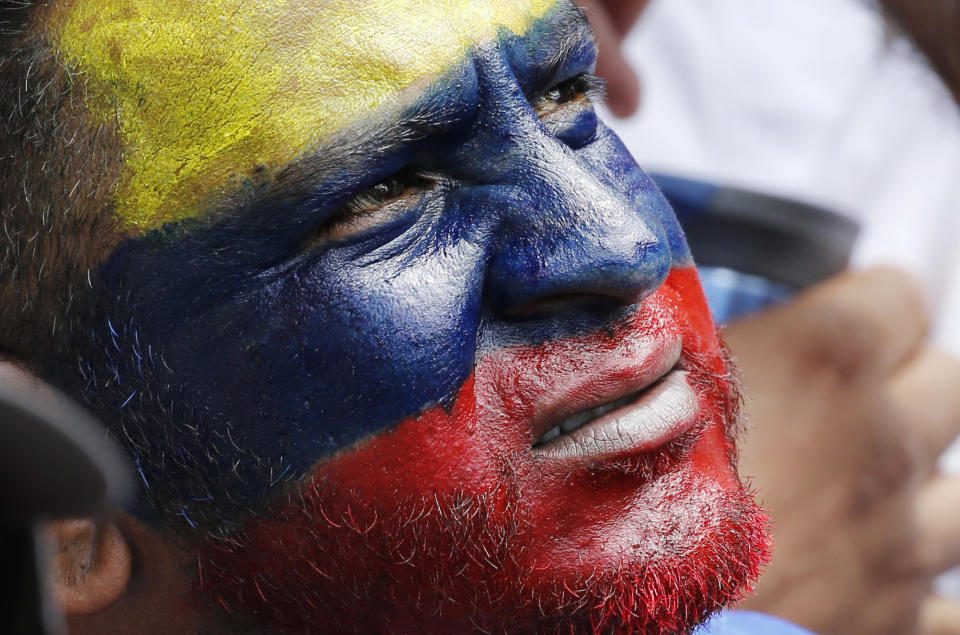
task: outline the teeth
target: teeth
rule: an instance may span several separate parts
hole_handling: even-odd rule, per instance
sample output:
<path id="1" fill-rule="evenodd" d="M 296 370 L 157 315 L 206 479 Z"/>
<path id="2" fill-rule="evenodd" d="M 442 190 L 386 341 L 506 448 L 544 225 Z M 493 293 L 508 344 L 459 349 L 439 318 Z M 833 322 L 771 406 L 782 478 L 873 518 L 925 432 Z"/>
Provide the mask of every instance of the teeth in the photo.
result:
<path id="1" fill-rule="evenodd" d="M 603 408 L 602 406 L 570 417 L 561 423 L 559 427 L 562 431 L 568 433 L 572 431 L 603 413 L 599 411 Z"/>
<path id="2" fill-rule="evenodd" d="M 550 429 L 539 439 L 535 445 L 542 445 L 547 443 L 558 437 L 563 433 L 569 433 L 607 413 L 630 403 L 637 398 L 644 391 L 640 391 L 614 401 L 574 415 L 568 418 L 558 425 Z"/>
<path id="3" fill-rule="evenodd" d="M 555 426 L 542 436 L 538 443 L 539 444 L 547 443 L 560 436 L 561 432 L 560 426 Z"/>

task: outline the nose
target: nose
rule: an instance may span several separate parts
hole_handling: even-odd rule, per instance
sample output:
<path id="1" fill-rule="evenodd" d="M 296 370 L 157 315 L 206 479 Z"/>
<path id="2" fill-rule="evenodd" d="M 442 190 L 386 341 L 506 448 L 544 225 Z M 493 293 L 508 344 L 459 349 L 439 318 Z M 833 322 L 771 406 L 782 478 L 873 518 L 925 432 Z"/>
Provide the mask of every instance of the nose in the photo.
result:
<path id="1" fill-rule="evenodd" d="M 487 296 L 497 314 L 511 318 L 541 317 L 566 311 L 590 309 L 610 309 L 637 303 L 660 286 L 670 272 L 672 255 L 664 229 L 656 219 L 663 214 L 659 207 L 666 204 L 654 188 L 632 200 L 601 179 L 569 149 L 560 144 L 540 143 L 538 157 L 529 160 L 517 187 L 518 192 L 502 226 L 497 248 L 489 263 Z"/>

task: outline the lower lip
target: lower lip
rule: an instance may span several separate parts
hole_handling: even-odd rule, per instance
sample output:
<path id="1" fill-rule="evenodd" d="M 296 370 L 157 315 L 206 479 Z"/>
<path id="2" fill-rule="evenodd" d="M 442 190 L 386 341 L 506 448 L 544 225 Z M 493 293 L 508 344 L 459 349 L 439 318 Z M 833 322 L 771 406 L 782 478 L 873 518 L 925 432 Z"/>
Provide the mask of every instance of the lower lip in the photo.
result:
<path id="1" fill-rule="evenodd" d="M 667 374 L 656 384 L 648 389 L 633 403 L 608 413 L 586 424 L 535 449 L 536 454 L 552 459 L 597 461 L 652 451 L 678 438 L 696 424 L 698 411 L 698 396 L 688 382 L 686 371 L 674 370 Z"/>

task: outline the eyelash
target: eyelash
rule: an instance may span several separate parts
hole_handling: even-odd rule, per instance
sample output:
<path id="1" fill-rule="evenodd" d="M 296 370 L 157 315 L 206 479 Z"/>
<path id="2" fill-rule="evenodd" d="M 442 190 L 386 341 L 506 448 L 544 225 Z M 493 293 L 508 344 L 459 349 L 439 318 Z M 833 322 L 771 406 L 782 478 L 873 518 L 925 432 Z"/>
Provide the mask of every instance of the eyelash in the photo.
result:
<path id="1" fill-rule="evenodd" d="M 388 217 L 401 216 L 411 205 L 403 204 L 401 209 L 397 205 L 415 197 L 419 200 L 428 190 L 436 186 L 441 180 L 435 175 L 420 172 L 411 168 L 406 168 L 364 190 L 350 199 L 313 234 L 306 244 L 308 248 L 318 243 L 325 243 L 344 239 L 370 228 L 381 225 L 388 220 L 377 212 L 384 212 Z M 390 212 L 397 206 L 395 213 Z"/>
<path id="2" fill-rule="evenodd" d="M 606 82 L 601 78 L 588 74 L 581 74 L 558 84 L 531 100 L 535 112 L 542 118 L 546 117 L 567 104 L 582 99 L 588 102 L 599 102 L 604 99 Z"/>
<path id="3" fill-rule="evenodd" d="M 412 190 L 424 188 L 417 186 L 430 186 L 436 182 L 425 175 L 412 170 L 404 170 L 379 182 L 353 197 L 343 207 L 342 214 L 357 214 L 385 207 L 396 201 L 406 198 L 406 194 Z"/>

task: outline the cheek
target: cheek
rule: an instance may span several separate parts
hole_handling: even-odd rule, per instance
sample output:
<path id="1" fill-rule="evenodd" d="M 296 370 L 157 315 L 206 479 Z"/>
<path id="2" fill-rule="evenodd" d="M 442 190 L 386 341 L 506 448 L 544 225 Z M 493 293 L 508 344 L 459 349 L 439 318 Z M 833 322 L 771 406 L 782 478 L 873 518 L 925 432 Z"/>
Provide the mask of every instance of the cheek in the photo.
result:
<path id="1" fill-rule="evenodd" d="M 366 441 L 360 447 L 316 468 L 315 477 L 363 489 L 370 508 L 395 506 L 397 500 L 422 499 L 438 492 L 484 495 L 496 491 L 505 496 L 504 483 L 523 490 L 524 505 L 544 519 L 556 519 L 558 528 L 576 515 L 575 526 L 587 527 L 604 517 L 614 520 L 637 499 L 637 490 L 648 476 L 638 469 L 639 478 L 622 479 L 615 469 L 607 474 L 579 473 L 532 459 L 530 421 L 535 405 L 532 398 L 580 368 L 586 370 L 597 358 L 631 354 L 631 341 L 643 342 L 648 336 L 674 333 L 683 338 L 685 350 L 704 366 L 702 374 L 727 375 L 726 363 L 694 268 L 675 269 L 661 289 L 626 324 L 609 330 L 537 345 L 500 349 L 487 354 L 460 389 L 450 407 L 436 407 Z M 732 446 L 723 424 L 707 426 L 689 459 L 696 471 L 727 487 L 737 487 L 737 478 L 728 465 Z M 704 378 L 709 390 L 701 400 L 701 421 L 725 422 L 732 388 L 720 379 Z"/>
<path id="2" fill-rule="evenodd" d="M 451 408 L 436 407 L 423 414 L 399 425 L 395 430 L 383 433 L 368 441 L 359 449 L 346 451 L 343 455 L 316 470 L 313 478 L 344 484 L 350 488 L 362 490 L 370 509 L 395 507 L 397 500 L 421 499 L 432 491 L 453 492 L 460 490 L 470 494 L 480 494 L 493 489 L 496 483 L 491 446 L 515 447 L 517 435 L 508 430 L 480 432 L 477 398 L 475 388 L 475 377 L 471 376 L 465 383 Z"/>

